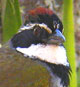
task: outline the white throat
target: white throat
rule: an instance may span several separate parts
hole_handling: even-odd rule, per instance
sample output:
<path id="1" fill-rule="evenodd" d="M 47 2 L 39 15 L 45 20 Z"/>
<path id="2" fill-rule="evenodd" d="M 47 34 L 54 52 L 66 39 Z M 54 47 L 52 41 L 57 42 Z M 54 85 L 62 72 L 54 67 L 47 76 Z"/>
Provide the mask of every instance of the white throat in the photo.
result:
<path id="1" fill-rule="evenodd" d="M 62 64 L 66 66 L 69 66 L 69 63 L 67 61 L 66 51 L 64 47 L 62 46 L 50 45 L 46 45 L 38 44 L 36 45 L 32 44 L 31 46 L 27 48 L 23 48 L 17 47 L 16 50 L 22 53 L 26 56 L 29 56 L 31 58 L 39 58 L 41 60 L 55 64 Z"/>

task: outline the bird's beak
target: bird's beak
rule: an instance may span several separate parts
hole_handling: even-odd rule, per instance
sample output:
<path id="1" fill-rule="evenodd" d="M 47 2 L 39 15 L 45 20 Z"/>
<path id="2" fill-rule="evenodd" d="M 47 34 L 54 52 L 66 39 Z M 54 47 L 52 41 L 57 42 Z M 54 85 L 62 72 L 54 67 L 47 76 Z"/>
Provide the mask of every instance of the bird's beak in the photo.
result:
<path id="1" fill-rule="evenodd" d="M 48 43 L 55 44 L 60 44 L 64 42 L 65 42 L 65 38 L 62 33 L 61 33 L 59 29 L 56 29 L 55 32 L 56 33 L 54 33 L 49 37 L 48 42 Z"/>

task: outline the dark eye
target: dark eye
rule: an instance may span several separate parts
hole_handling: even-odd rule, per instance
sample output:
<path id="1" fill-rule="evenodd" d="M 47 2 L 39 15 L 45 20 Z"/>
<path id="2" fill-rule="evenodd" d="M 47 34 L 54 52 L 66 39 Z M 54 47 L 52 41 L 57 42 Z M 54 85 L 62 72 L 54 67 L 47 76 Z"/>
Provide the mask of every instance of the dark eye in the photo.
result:
<path id="1" fill-rule="evenodd" d="M 60 24 L 55 21 L 53 21 L 53 25 L 54 29 L 59 29 L 60 25 Z"/>

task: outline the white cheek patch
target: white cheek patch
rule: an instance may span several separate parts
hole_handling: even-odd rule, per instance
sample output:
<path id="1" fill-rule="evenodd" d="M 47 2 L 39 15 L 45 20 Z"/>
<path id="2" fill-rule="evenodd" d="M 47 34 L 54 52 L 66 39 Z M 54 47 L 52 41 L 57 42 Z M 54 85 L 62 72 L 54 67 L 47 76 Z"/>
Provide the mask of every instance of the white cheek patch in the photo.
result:
<path id="1" fill-rule="evenodd" d="M 52 63 L 57 64 L 62 64 L 68 66 L 69 66 L 69 63 L 67 61 L 66 52 L 64 48 L 63 47 L 63 46 L 50 45 L 46 45 L 38 44 L 36 45 L 32 44 L 31 46 L 27 48 L 23 48 L 17 47 L 16 50 L 22 53 L 27 56 L 32 57 L 30 58 L 39 58 L 41 60 Z M 34 56 L 35 57 L 33 57 L 33 56 Z"/>

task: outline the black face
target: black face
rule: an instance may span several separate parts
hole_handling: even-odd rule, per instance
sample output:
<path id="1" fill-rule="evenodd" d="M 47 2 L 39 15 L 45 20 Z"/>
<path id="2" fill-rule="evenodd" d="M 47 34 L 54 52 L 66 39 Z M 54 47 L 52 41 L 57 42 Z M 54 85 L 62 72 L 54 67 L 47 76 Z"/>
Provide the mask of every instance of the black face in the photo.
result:
<path id="1" fill-rule="evenodd" d="M 34 28 L 34 29 L 27 30 L 23 30 L 23 31 L 13 36 L 13 39 L 12 37 L 11 42 L 14 48 L 19 47 L 24 47 L 22 48 L 27 47 L 28 47 L 32 44 L 45 43 L 45 41 L 43 41 L 48 39 L 46 38 L 48 38 L 50 34 L 44 29 L 42 29 L 38 26 L 37 26 L 35 27 Z"/>
<path id="2" fill-rule="evenodd" d="M 54 14 L 50 16 L 51 15 L 45 14 L 47 15 L 39 15 L 35 18 L 34 16 L 29 16 L 29 21 L 28 19 L 27 24 L 32 23 L 32 24 L 36 23 L 40 24 L 45 23 L 43 24 L 47 25 L 47 27 L 53 32 L 49 33 L 46 29 L 43 28 L 45 27 L 41 27 L 36 25 L 32 28 L 34 29 L 26 30 L 26 29 L 22 31 L 15 35 L 14 36 L 11 40 L 12 45 L 14 48 L 19 47 L 24 47 L 22 48 L 27 47 L 28 47 L 32 44 L 36 44 L 40 43 L 45 44 L 54 44 L 58 45 L 62 44 L 65 40 L 65 38 L 62 34 L 63 25 L 62 24 L 58 17 Z"/>

